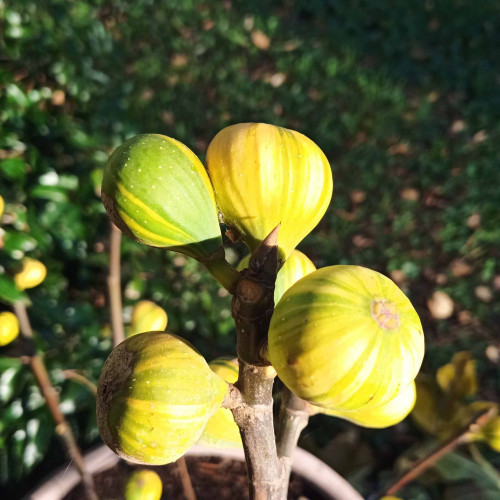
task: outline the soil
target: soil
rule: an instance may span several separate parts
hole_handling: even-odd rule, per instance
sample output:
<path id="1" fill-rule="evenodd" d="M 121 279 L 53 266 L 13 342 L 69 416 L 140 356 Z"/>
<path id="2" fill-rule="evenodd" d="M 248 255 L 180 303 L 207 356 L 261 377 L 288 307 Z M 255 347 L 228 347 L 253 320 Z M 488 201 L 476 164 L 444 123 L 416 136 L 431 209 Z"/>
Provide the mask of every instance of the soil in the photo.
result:
<path id="1" fill-rule="evenodd" d="M 246 464 L 237 460 L 215 457 L 186 457 L 187 465 L 193 486 L 198 500 L 233 500 L 237 498 L 241 500 L 248 499 Z M 150 469 L 155 471 L 160 477 L 163 483 L 162 500 L 184 500 L 183 488 L 176 463 L 158 467 L 141 466 L 123 461 L 120 461 L 115 467 L 101 472 L 94 476 L 98 497 L 103 500 L 116 500 L 124 498 L 124 491 L 126 482 L 133 471 L 139 469 Z M 311 484 L 301 477 L 292 473 L 288 495 L 289 500 L 325 500 L 328 499 Z M 78 485 L 64 497 L 64 500 L 84 500 L 85 496 L 82 486 Z"/>

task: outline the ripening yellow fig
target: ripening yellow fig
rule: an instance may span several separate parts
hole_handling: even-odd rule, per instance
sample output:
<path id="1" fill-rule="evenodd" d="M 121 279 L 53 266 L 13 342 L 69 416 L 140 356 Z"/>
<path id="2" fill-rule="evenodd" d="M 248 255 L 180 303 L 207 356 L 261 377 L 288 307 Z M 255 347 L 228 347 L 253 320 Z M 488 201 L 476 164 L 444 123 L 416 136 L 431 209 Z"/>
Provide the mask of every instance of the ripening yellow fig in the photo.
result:
<path id="1" fill-rule="evenodd" d="M 0 346 L 4 346 L 16 339 L 19 333 L 19 323 L 16 315 L 8 311 L 0 313 Z"/>
<path id="2" fill-rule="evenodd" d="M 151 301 L 143 300 L 136 304 L 133 309 L 131 319 L 131 325 L 127 332 L 127 336 L 131 336 L 148 331 L 164 331 L 167 325 L 168 321 L 167 313 L 158 305 Z"/>
<path id="3" fill-rule="evenodd" d="M 4 207 L 5 205 L 4 200 L 2 196 L 0 196 L 0 223 L 4 211 Z"/>
<path id="4" fill-rule="evenodd" d="M 275 286 L 274 299 L 275 304 L 277 304 L 285 292 L 287 290 L 296 282 L 300 279 L 316 270 L 315 266 L 307 256 L 298 250 L 294 249 L 290 254 L 290 255 L 278 273 Z M 238 270 L 242 270 L 248 267 L 250 255 L 244 257 L 238 266 Z"/>
<path id="5" fill-rule="evenodd" d="M 132 474 L 127 482 L 125 490 L 125 500 L 160 500 L 163 488 L 162 482 L 157 473 L 151 470 L 144 469 L 137 471 Z"/>
<path id="6" fill-rule="evenodd" d="M 157 134 L 142 134 L 127 140 L 114 151 L 109 160 L 104 172 L 101 194 L 103 203 L 110 218 L 125 234 L 144 244 L 178 251 L 198 259 L 209 259 L 222 248 L 222 239 L 213 190 L 204 166 L 192 151 L 182 143 L 172 138 Z"/>
<path id="7" fill-rule="evenodd" d="M 468 351 L 462 351 L 454 354 L 451 362 L 444 365 L 439 368 L 436 374 L 436 380 L 442 390 L 448 393 L 454 398 L 458 400 L 462 399 L 468 396 L 474 396 L 478 389 L 475 362 Z"/>
<path id="8" fill-rule="evenodd" d="M 224 408 L 220 408 L 209 420 L 198 443 L 201 445 L 230 448 L 242 448 L 242 443 L 240 433 L 237 425 L 234 420 L 231 410 Z M 237 381 L 239 372 L 237 359 L 218 358 L 209 363 L 210 368 L 220 377 L 227 382 L 232 384 Z"/>
<path id="9" fill-rule="evenodd" d="M 344 412 L 339 411 L 323 410 L 323 413 L 350 421 L 363 427 L 372 428 L 384 428 L 395 425 L 403 420 L 411 411 L 415 403 L 416 395 L 415 383 L 411 382 L 409 386 L 401 391 L 395 398 L 380 406 L 363 410 Z"/>
<path id="10" fill-rule="evenodd" d="M 202 356 L 186 341 L 174 335 L 163 332 L 146 332 L 127 338 L 112 351 L 104 366 L 98 383 L 97 404 L 97 422 L 101 436 L 106 444 L 116 453 L 127 460 L 138 463 L 161 465 L 175 461 L 198 441 L 209 419 L 220 407 L 227 391 L 227 384 L 211 370 Z"/>
<path id="11" fill-rule="evenodd" d="M 45 265 L 41 262 L 37 260 L 29 258 L 25 258 L 22 262 L 22 269 L 14 277 L 15 285 L 19 290 L 23 290 L 35 287 L 42 283 L 46 276 L 47 272 Z"/>
<path id="12" fill-rule="evenodd" d="M 299 242 L 318 224 L 330 202 L 333 189 L 332 172 L 326 156 L 314 142 L 298 132 L 263 123 L 242 123 L 225 128 L 216 135 L 209 146 L 206 160 L 217 203 L 226 224 L 238 231 L 252 252 L 266 236 L 281 222 L 278 241 L 281 258 L 286 259 Z"/>
<path id="13" fill-rule="evenodd" d="M 374 408 L 392 400 L 414 380 L 422 362 L 424 351 L 424 338 L 419 317 L 407 297 L 390 279 L 377 272 L 358 266 L 338 265 L 317 270 L 298 281 L 285 293 L 275 309 L 271 320 L 269 332 L 268 358 L 280 378 L 290 390 L 309 403 L 336 411 L 347 411 Z"/>

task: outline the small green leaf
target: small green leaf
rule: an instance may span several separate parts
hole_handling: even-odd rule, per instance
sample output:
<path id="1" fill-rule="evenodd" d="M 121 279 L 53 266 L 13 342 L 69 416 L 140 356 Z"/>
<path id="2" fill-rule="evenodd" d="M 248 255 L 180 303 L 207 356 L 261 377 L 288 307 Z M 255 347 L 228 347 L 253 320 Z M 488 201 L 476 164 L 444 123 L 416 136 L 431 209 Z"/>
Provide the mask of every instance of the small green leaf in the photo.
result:
<path id="1" fill-rule="evenodd" d="M 17 289 L 12 279 L 11 279 L 5 275 L 0 275 L 0 300 L 10 305 L 16 302 L 22 302 L 29 306 L 30 301 L 26 294 L 21 291 Z"/>

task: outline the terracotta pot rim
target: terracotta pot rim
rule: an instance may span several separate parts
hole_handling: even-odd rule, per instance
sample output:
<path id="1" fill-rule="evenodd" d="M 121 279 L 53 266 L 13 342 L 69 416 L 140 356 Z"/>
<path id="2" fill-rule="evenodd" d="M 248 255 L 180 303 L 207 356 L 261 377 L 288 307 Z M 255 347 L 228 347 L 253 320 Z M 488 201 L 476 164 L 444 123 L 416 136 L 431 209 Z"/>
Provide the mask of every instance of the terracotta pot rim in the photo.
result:
<path id="1" fill-rule="evenodd" d="M 363 500 L 362 496 L 343 478 L 326 464 L 310 453 L 298 447 L 295 452 L 292 470 L 314 485 L 324 494 L 333 500 Z M 81 480 L 76 468 L 72 467 L 61 467 L 25 498 L 32 500 L 60 500 L 75 487 Z M 109 469 L 122 460 L 105 445 L 100 445 L 95 449 L 85 454 L 84 458 L 90 475 Z M 244 461 L 243 450 L 239 449 L 216 448 L 200 446 L 194 446 L 187 452 L 185 456 L 216 456 Z"/>

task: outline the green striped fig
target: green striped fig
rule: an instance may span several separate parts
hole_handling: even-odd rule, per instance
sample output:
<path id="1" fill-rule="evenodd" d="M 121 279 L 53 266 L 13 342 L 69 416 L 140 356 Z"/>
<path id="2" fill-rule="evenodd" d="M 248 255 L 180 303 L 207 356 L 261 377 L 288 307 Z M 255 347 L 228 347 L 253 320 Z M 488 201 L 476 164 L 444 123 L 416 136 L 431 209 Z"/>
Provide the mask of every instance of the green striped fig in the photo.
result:
<path id="1" fill-rule="evenodd" d="M 234 420 L 231 410 L 224 408 L 220 408 L 209 420 L 199 441 L 198 444 L 202 445 L 227 448 L 242 448 L 242 443 L 239 429 Z M 233 384 L 238 380 L 239 372 L 237 359 L 218 358 L 209 363 L 210 368 L 220 377 L 227 382 Z"/>
<path id="2" fill-rule="evenodd" d="M 336 411 L 347 411 L 374 408 L 392 400 L 414 380 L 422 362 L 424 351 L 424 338 L 419 317 L 407 297 L 390 279 L 377 272 L 358 266 L 338 265 L 317 270 L 298 281 L 285 293 L 275 309 L 271 319 L 268 341 L 268 358 L 280 378 L 292 392 L 312 404 Z"/>
<path id="3" fill-rule="evenodd" d="M 106 361 L 99 380 L 97 398 L 97 419 L 99 431 L 104 441 L 115 453 L 132 462 L 155 465 L 161 465 L 175 461 L 198 441 L 209 419 L 220 407 L 227 391 L 227 384 L 211 370 L 205 360 L 189 343 L 177 336 L 163 332 L 146 332 L 128 338 L 115 348 Z"/>
<path id="4" fill-rule="evenodd" d="M 209 259 L 222 248 L 222 239 L 219 225 L 218 214 L 211 183 L 203 165 L 193 152 L 182 143 L 169 137 L 157 134 L 143 134 L 131 138 L 118 147 L 111 156 L 105 169 L 102 186 L 102 200 L 107 212 L 113 223 L 134 240 L 152 246 L 165 248 L 178 251 L 200 260 Z"/>

